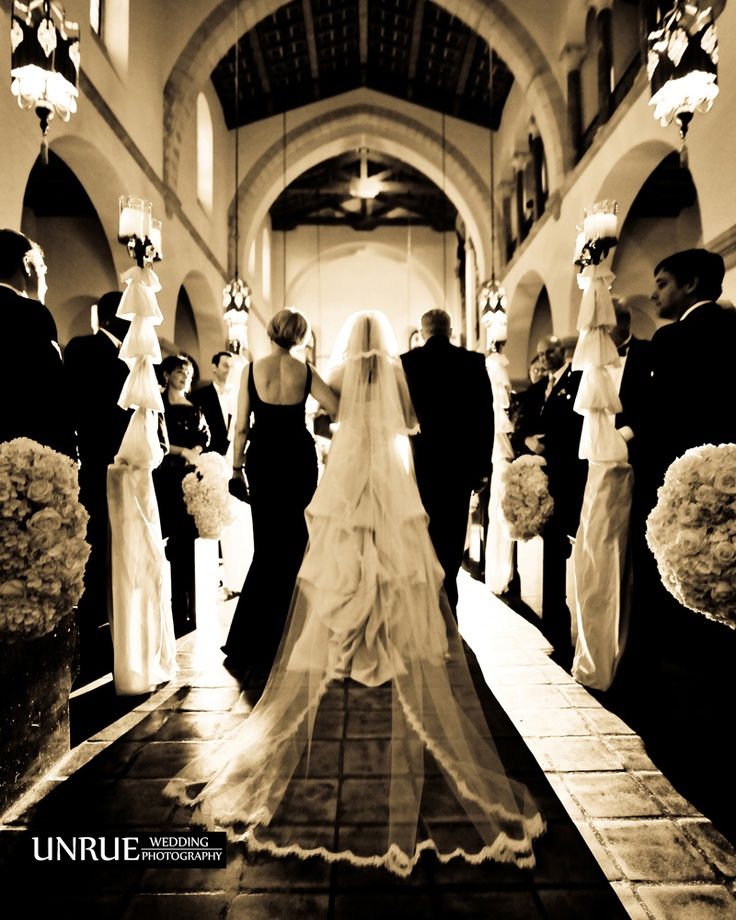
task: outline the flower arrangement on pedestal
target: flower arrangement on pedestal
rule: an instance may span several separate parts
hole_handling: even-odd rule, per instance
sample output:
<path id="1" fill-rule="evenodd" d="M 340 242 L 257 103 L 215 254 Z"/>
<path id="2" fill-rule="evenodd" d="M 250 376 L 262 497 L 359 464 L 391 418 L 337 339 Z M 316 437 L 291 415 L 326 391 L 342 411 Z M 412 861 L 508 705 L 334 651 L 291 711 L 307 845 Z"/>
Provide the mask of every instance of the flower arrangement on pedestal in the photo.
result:
<path id="1" fill-rule="evenodd" d="M 505 472 L 504 479 L 505 490 L 501 505 L 503 513 L 509 525 L 510 534 L 513 539 L 525 541 L 540 535 L 545 524 L 552 514 L 554 504 L 549 492 L 547 475 L 544 471 L 545 460 L 541 457 L 536 455 L 524 455 L 513 461 Z"/>
<path id="2" fill-rule="evenodd" d="M 664 586 L 683 605 L 709 618 L 736 628 L 736 444 L 723 444 L 718 446 L 706 445 L 688 450 L 670 465 L 663 484 L 658 491 L 658 501 L 647 521 L 647 542 L 655 557 Z"/>
<path id="3" fill-rule="evenodd" d="M 235 520 L 234 500 L 229 491 L 230 467 L 222 455 L 211 451 L 198 456 L 196 468 L 185 476 L 182 482 L 182 487 L 187 510 L 194 519 L 200 537 L 207 539 L 219 539 L 223 529 Z"/>
<path id="4" fill-rule="evenodd" d="M 0 633 L 8 639 L 40 637 L 50 632 L 77 603 L 83 591 L 83 576 L 90 549 L 85 539 L 88 514 L 78 500 L 79 490 L 77 468 L 71 459 L 28 438 L 22 437 L 0 444 L 0 516 L 2 523 L 0 542 Z"/>

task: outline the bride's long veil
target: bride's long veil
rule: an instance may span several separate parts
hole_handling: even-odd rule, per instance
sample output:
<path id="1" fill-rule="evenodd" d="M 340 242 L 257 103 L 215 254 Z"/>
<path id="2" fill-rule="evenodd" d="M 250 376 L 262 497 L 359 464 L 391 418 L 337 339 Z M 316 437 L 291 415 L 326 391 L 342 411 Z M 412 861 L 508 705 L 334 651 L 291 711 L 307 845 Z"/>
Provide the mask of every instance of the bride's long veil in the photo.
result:
<path id="1" fill-rule="evenodd" d="M 414 479 L 407 435 L 417 425 L 390 327 L 382 313 L 355 314 L 338 341 L 340 403 L 339 428 L 332 441 L 323 477 L 307 512 L 310 540 L 297 580 L 286 630 L 263 696 L 247 719 L 227 737 L 214 759 L 192 764 L 167 785 L 166 793 L 196 806 L 195 820 L 274 853 L 348 860 L 354 864 L 383 865 L 401 875 L 409 874 L 422 849 L 433 848 L 443 861 L 459 855 L 475 863 L 487 858 L 533 866 L 531 839 L 543 831 L 543 822 L 526 788 L 508 778 L 497 753 L 468 670 L 461 640 L 442 589 L 443 573 L 429 540 L 425 514 Z M 350 738 L 375 737 L 370 755 L 357 764 L 345 755 L 339 777 L 310 782 L 309 759 L 312 741 L 326 717 Z M 309 797 L 319 790 L 336 804 L 339 820 L 336 834 L 327 842 L 312 826 L 295 827 L 289 816 L 295 796 Z M 371 799 L 370 828 L 366 824 L 366 795 Z M 366 721 L 354 707 L 372 714 Z"/>

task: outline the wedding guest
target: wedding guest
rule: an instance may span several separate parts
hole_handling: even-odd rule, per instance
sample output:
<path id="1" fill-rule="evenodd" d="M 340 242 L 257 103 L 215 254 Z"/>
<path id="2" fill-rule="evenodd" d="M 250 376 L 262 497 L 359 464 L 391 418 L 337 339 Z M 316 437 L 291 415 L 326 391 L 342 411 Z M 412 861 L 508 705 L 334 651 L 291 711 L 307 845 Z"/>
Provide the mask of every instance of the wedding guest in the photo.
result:
<path id="1" fill-rule="evenodd" d="M 3 329 L 0 348 L 0 357 L 5 377 L 14 384 L 6 394 L 0 410 L 0 440 L 5 441 L 18 437 L 26 437 L 76 458 L 76 448 L 72 423 L 69 417 L 69 401 L 66 395 L 62 360 L 55 321 L 47 307 L 31 294 L 43 293 L 42 279 L 46 272 L 35 268 L 40 251 L 27 236 L 9 229 L 2 229 L 0 233 L 0 309 L 3 319 Z M 21 381 L 27 381 L 30 366 L 36 380 L 43 382 L 42 386 L 19 385 Z"/>
<path id="2" fill-rule="evenodd" d="M 617 349 L 620 362 L 619 366 L 608 368 L 622 404 L 622 411 L 616 415 L 615 424 L 617 429 L 628 443 L 629 461 L 636 471 L 639 465 L 640 447 L 644 425 L 645 402 L 651 377 L 651 342 L 631 335 L 631 311 L 623 299 L 613 298 L 616 321 L 616 325 L 611 331 L 611 337 Z"/>
<path id="3" fill-rule="evenodd" d="M 525 394 L 521 438 L 528 451 L 543 455 L 550 493 L 554 501 L 554 510 L 542 533 L 544 544 L 542 586 L 542 629 L 553 646 L 555 659 L 566 668 L 572 662 L 571 619 L 566 600 L 566 562 L 571 553 L 572 543 L 578 528 L 587 473 L 587 462 L 579 460 L 578 453 L 583 417 L 573 410 L 582 374 L 572 371 L 569 361 L 565 360 L 563 344 L 555 335 L 542 337 L 537 346 L 537 353 L 546 376 L 528 389 Z"/>
<path id="4" fill-rule="evenodd" d="M 445 575 L 444 586 L 452 611 L 456 615 L 458 595 L 457 577 L 464 553 L 471 494 L 481 490 L 490 477 L 494 426 L 492 391 L 483 356 L 450 343 L 452 328 L 450 314 L 441 309 L 432 309 L 421 317 L 421 332 L 424 344 L 401 355 L 410 393 L 419 422 L 420 432 L 412 437 L 416 478 L 423 504 L 429 516 L 429 534 Z"/>
<path id="5" fill-rule="evenodd" d="M 202 410 L 210 430 L 211 438 L 208 449 L 226 456 L 231 443 L 232 429 L 236 407 L 233 403 L 235 393 L 231 379 L 231 373 L 233 366 L 233 355 L 228 351 L 220 351 L 212 356 L 212 382 L 192 391 L 190 400 Z"/>
<path id="6" fill-rule="evenodd" d="M 108 628 L 110 611 L 109 526 L 107 496 L 107 468 L 114 461 L 130 418 L 130 413 L 117 404 L 128 375 L 128 366 L 118 356 L 130 324 L 116 315 L 122 295 L 118 290 L 101 295 L 96 305 L 98 329 L 97 333 L 71 338 L 64 351 L 64 363 L 80 460 L 79 478 L 80 500 L 90 515 L 87 533 L 91 551 L 85 574 L 85 589 L 78 606 L 78 615 L 81 669 L 78 681 L 109 671 L 111 648 Z"/>
<path id="7" fill-rule="evenodd" d="M 314 441 L 305 424 L 305 404 L 310 393 L 332 417 L 337 412 L 337 397 L 312 367 L 292 356 L 291 352 L 308 338 L 309 324 L 299 311 L 285 309 L 276 313 L 268 323 L 267 333 L 271 343 L 271 354 L 246 366 L 241 383 L 234 444 L 234 475 L 242 480 L 244 469 L 249 491 L 253 525 L 254 552 L 223 650 L 230 668 L 250 667 L 266 673 L 273 663 L 284 629 L 297 573 L 305 551 L 308 536 L 304 513 L 317 486 L 317 458 Z"/>
<path id="8" fill-rule="evenodd" d="M 152 474 L 160 512 L 162 534 L 166 540 L 166 554 L 171 567 L 172 608 L 176 636 L 180 636 L 196 627 L 194 564 L 194 542 L 198 535 L 194 521 L 187 509 L 182 489 L 182 482 L 185 476 L 194 469 L 198 457 L 209 444 L 210 433 L 202 410 L 190 401 L 189 396 L 194 370 L 188 358 L 177 355 L 164 358 L 160 366 L 165 386 L 163 397 L 169 449 L 161 464 Z"/>
<path id="9" fill-rule="evenodd" d="M 657 713 L 668 712 L 675 694 L 686 691 L 703 727 L 715 718 L 720 728 L 727 716 L 716 703 L 730 697 L 728 680 L 736 651 L 736 635 L 681 606 L 663 586 L 654 558 L 646 543 L 646 517 L 657 500 L 657 491 L 670 464 L 689 449 L 704 444 L 736 443 L 736 415 L 731 409 L 736 403 L 736 380 L 732 368 L 736 345 L 736 311 L 718 303 L 726 270 L 721 255 L 704 249 L 690 249 L 674 253 L 659 262 L 654 269 L 654 289 L 651 297 L 660 318 L 673 321 L 657 330 L 651 341 L 651 380 L 644 416 L 638 496 L 638 531 L 634 536 L 635 565 L 634 610 L 641 631 L 636 644 L 629 643 L 629 669 L 637 679 L 636 700 L 653 705 Z"/>
<path id="10" fill-rule="evenodd" d="M 208 450 L 218 453 L 227 458 L 228 466 L 232 466 L 232 433 L 236 409 L 237 390 L 232 384 L 233 356 L 230 351 L 219 351 L 212 356 L 212 382 L 192 391 L 190 400 L 202 410 L 210 430 L 211 438 Z M 226 573 L 230 571 L 233 551 L 240 553 L 243 549 L 238 544 L 239 540 L 234 541 L 223 536 L 218 542 L 220 559 L 228 562 L 223 566 L 224 572 L 220 585 L 222 600 L 229 600 L 238 595 L 240 586 L 226 584 Z"/>

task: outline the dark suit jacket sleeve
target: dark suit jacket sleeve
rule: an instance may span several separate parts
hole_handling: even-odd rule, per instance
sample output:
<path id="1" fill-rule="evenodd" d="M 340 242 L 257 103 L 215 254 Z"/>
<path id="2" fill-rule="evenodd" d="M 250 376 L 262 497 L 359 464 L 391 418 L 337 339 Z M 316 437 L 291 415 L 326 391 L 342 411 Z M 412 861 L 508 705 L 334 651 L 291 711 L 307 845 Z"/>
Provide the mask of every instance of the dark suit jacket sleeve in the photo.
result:
<path id="1" fill-rule="evenodd" d="M 473 363 L 474 374 L 468 398 L 472 400 L 470 422 L 476 433 L 478 479 L 490 476 L 491 470 L 494 433 L 494 414 L 492 390 L 483 355 L 470 353 Z"/>

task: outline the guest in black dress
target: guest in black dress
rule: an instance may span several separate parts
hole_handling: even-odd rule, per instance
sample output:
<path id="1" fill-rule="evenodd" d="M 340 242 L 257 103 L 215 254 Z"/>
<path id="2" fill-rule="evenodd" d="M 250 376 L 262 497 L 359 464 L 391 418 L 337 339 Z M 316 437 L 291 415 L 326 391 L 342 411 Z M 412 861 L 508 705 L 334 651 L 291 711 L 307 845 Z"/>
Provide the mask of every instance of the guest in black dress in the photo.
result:
<path id="1" fill-rule="evenodd" d="M 297 311 L 286 309 L 277 313 L 270 321 L 267 330 L 271 343 L 271 354 L 246 366 L 241 386 L 234 445 L 234 475 L 242 478 L 244 450 L 247 442 L 245 469 L 250 496 L 254 539 L 254 554 L 223 649 L 230 667 L 249 667 L 267 673 L 271 666 L 284 630 L 297 573 L 305 551 L 308 538 L 304 512 L 316 489 L 318 468 L 314 441 L 305 424 L 305 404 L 310 393 L 333 418 L 337 410 L 337 397 L 312 368 L 289 353 L 307 338 L 309 327 L 306 319 Z"/>
<path id="2" fill-rule="evenodd" d="M 162 534 L 166 540 L 166 555 L 171 565 L 172 610 L 176 637 L 191 631 L 196 627 L 194 577 L 194 542 L 197 532 L 194 520 L 187 511 L 182 488 L 182 480 L 194 467 L 197 457 L 209 444 L 210 433 L 201 409 L 190 402 L 188 397 L 194 373 L 191 362 L 184 356 L 168 356 L 161 362 L 160 371 L 165 384 L 163 395 L 169 450 L 158 469 L 154 470 L 153 477 L 160 513 Z"/>

